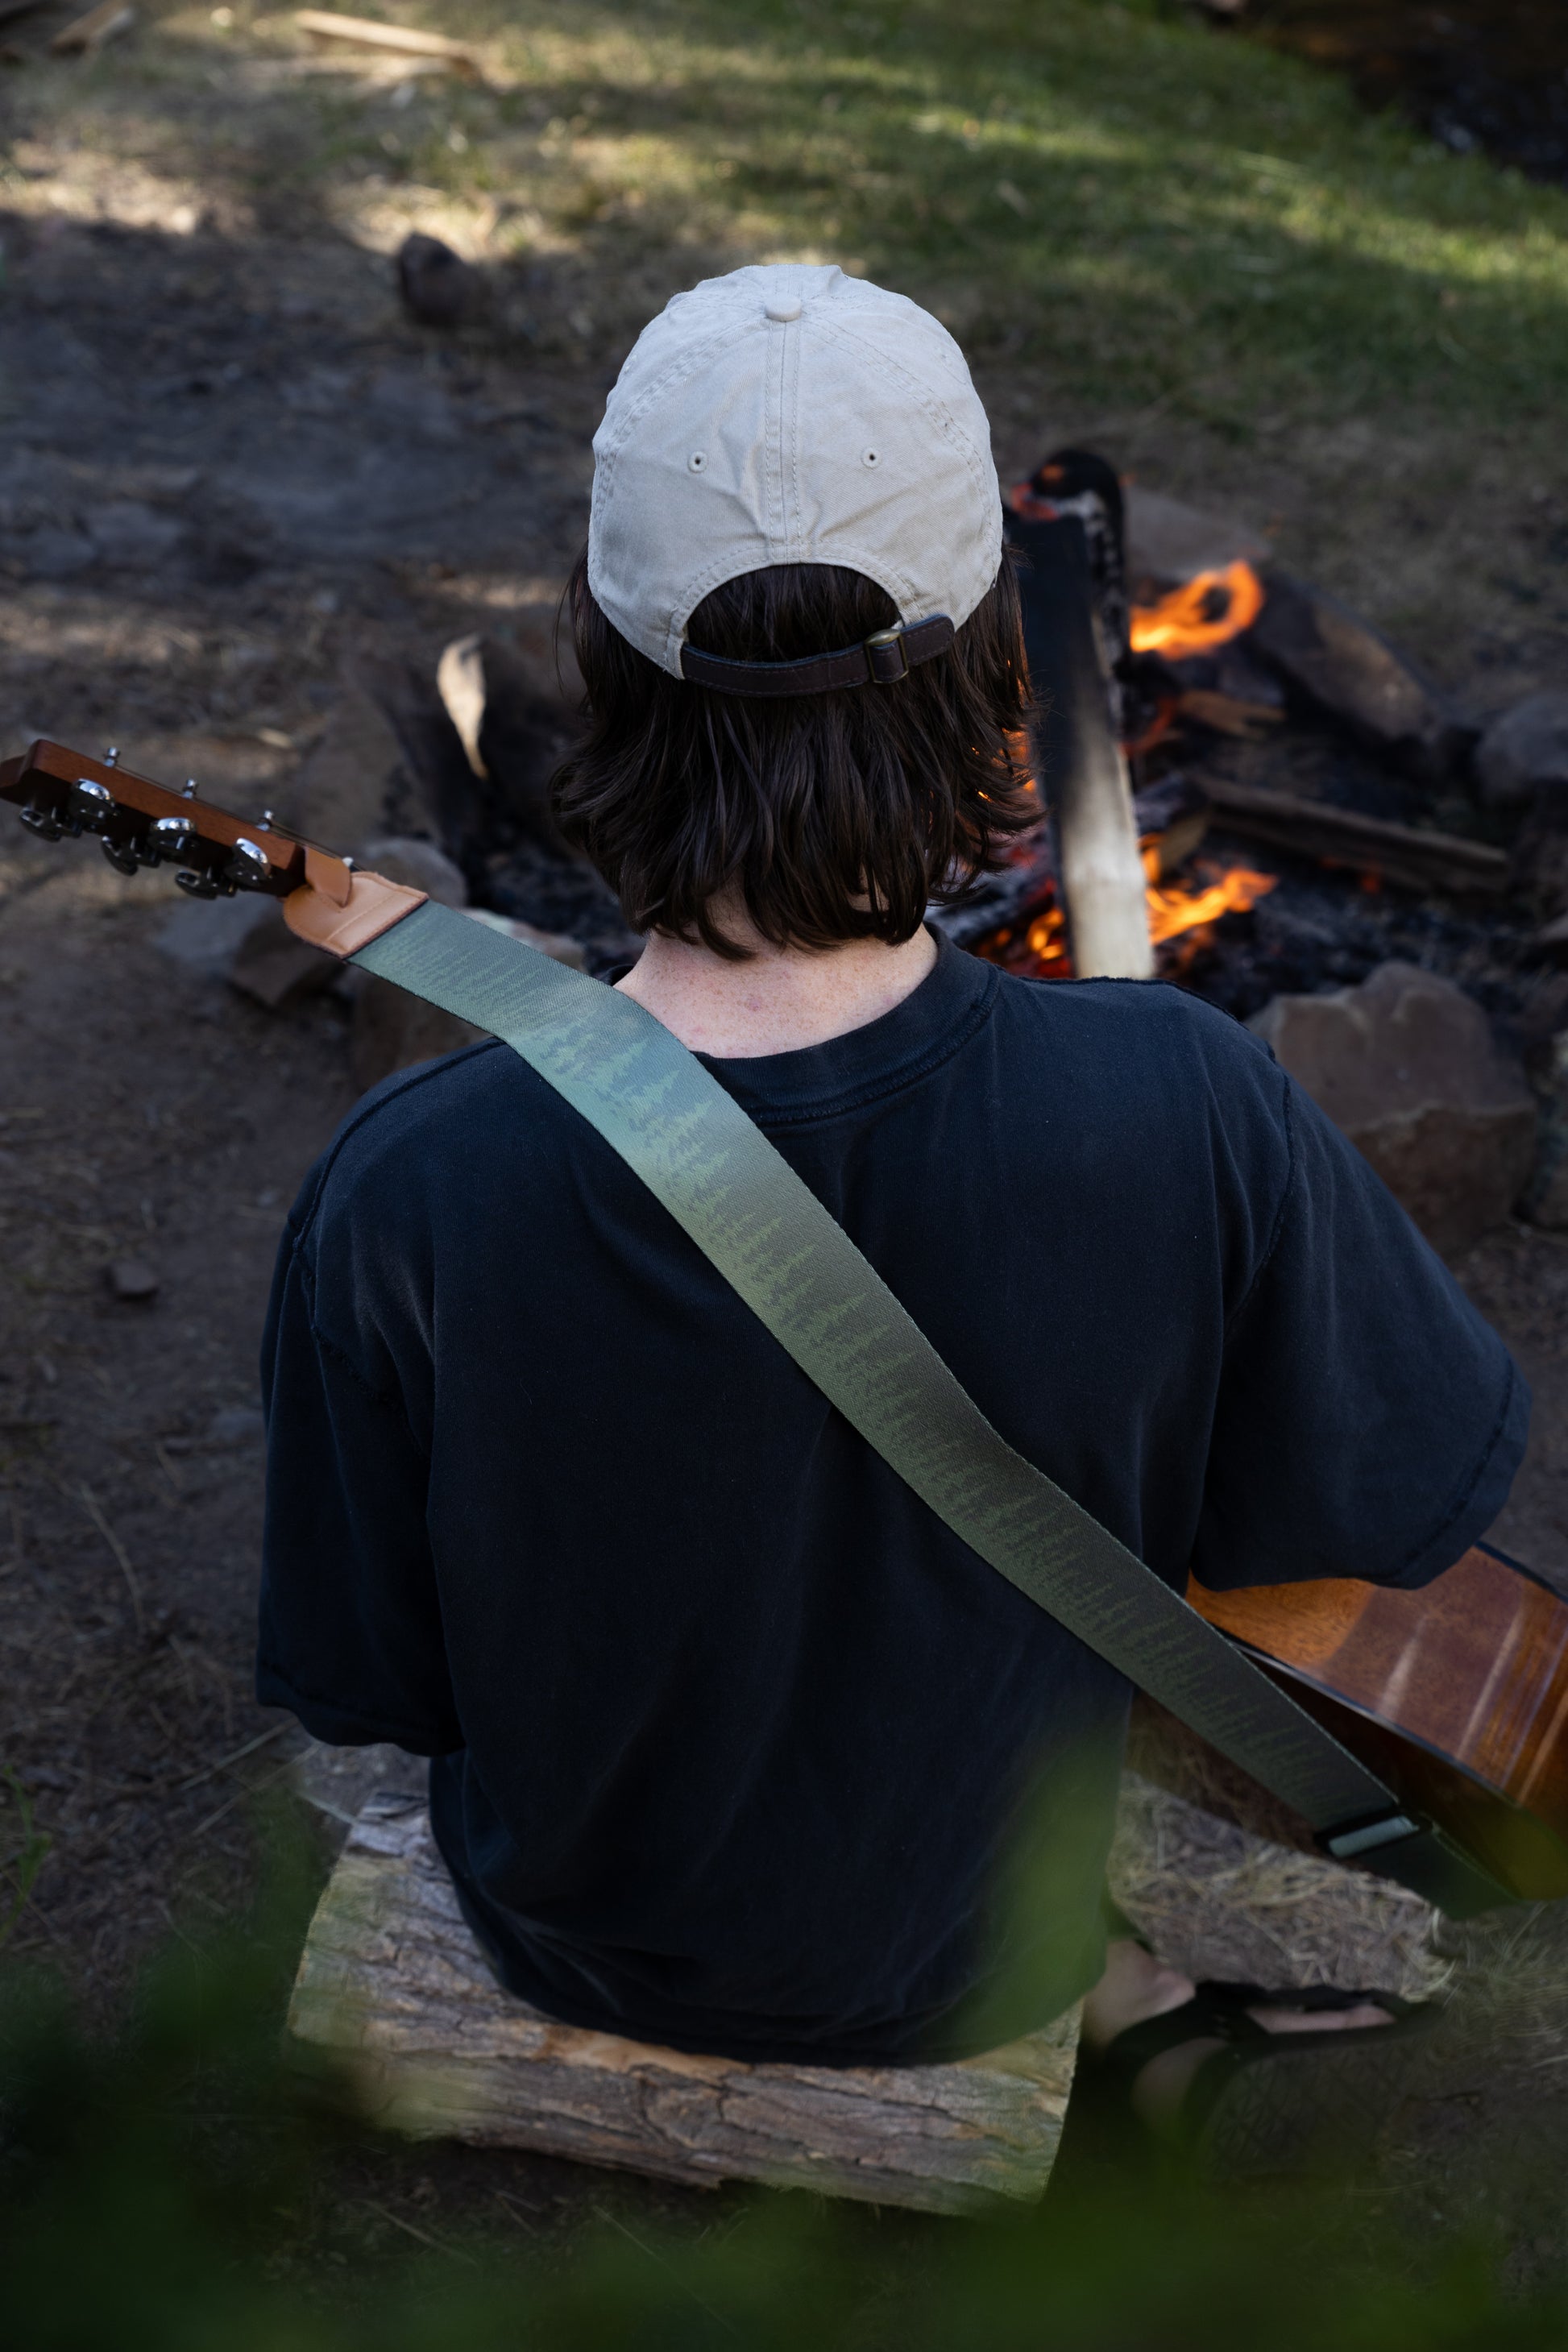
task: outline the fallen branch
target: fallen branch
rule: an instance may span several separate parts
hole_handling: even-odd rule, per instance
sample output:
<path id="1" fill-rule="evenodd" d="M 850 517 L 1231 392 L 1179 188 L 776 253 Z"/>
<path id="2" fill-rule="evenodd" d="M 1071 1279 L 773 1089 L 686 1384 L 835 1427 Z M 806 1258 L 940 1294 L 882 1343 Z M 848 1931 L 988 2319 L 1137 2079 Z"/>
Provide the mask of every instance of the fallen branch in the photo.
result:
<path id="1" fill-rule="evenodd" d="M 1279 792 L 1259 790 L 1202 774 L 1194 779 L 1226 830 L 1301 856 L 1375 873 L 1396 885 L 1420 891 L 1437 889 L 1459 895 L 1499 895 L 1508 887 L 1509 861 L 1503 851 L 1461 837 L 1369 818 L 1333 805 Z"/>
<path id="2" fill-rule="evenodd" d="M 140 1584 L 122 1543 L 108 1521 L 89 1487 L 84 1482 L 79 1488 L 80 1498 L 86 1510 L 115 1558 L 123 1574 L 131 1597 L 136 1627 L 139 1634 L 144 1633 L 146 1629 L 144 1607 Z"/>
<path id="3" fill-rule="evenodd" d="M 481 62 L 472 46 L 438 34 L 311 9 L 296 10 L 295 20 L 301 29 L 318 37 L 341 40 L 366 47 L 396 52 L 408 57 L 439 60 L 455 71 L 477 80 L 482 79 Z"/>
<path id="4" fill-rule="evenodd" d="M 135 17 L 135 9 L 125 0 L 101 0 L 101 4 L 64 27 L 50 42 L 51 52 L 58 54 L 92 54 L 132 26 Z"/>

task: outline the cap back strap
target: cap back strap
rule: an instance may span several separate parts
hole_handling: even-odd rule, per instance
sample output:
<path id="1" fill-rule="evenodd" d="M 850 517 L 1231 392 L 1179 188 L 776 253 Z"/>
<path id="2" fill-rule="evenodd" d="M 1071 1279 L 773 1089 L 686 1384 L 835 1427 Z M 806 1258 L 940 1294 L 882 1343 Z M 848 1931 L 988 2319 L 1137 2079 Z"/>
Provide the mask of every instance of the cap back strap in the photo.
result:
<path id="1" fill-rule="evenodd" d="M 683 644 L 681 650 L 681 671 L 686 679 L 721 692 L 755 697 L 797 696 L 870 684 L 890 685 L 902 679 L 911 667 L 947 650 L 954 643 L 956 629 L 947 615 L 938 614 L 908 627 L 900 625 L 876 632 L 861 643 L 836 652 L 782 662 L 747 662 L 713 655 Z"/>

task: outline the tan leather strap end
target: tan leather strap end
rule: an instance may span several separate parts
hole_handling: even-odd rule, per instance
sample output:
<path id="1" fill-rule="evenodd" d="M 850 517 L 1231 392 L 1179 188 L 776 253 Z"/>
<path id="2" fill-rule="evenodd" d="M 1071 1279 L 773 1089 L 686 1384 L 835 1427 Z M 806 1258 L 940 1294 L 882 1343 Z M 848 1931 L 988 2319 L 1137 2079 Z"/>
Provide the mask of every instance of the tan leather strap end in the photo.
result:
<path id="1" fill-rule="evenodd" d="M 345 960 L 425 904 L 427 894 L 396 884 L 373 873 L 353 872 L 345 900 L 342 904 L 309 883 L 290 893 L 283 901 L 284 919 L 298 938 Z"/>

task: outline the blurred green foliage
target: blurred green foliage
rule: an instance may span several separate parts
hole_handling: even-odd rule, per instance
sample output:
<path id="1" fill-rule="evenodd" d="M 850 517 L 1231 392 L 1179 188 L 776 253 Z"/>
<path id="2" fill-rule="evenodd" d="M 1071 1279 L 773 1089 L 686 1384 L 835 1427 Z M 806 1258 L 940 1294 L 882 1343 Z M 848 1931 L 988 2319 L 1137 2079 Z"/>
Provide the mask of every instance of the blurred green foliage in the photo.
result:
<path id="1" fill-rule="evenodd" d="M 1016 2219 L 966 2223 L 884 2216 L 794 2194 L 727 2200 L 722 2222 L 700 2231 L 629 2228 L 602 2208 L 616 2186 L 584 2173 L 585 2205 L 601 2217 L 564 2250 L 489 2226 L 419 2246 L 420 2230 L 344 2267 L 321 2257 L 321 2228 L 362 2129 L 321 2081 L 283 2063 L 279 2022 L 315 1882 L 308 1857 L 275 1837 L 269 1887 L 254 1914 L 199 1944 L 182 1935 L 149 1971 L 124 2026 L 98 2042 L 83 2036 L 60 1994 L 41 1979 L 13 1977 L 0 1990 L 0 2300 L 7 2352 L 714 2352 L 741 2343 L 764 2352 L 1452 2352 L 1558 2347 L 1568 2334 L 1568 2300 L 1504 2293 L 1497 2255 L 1486 2247 L 1370 2242 L 1363 2225 L 1347 2238 L 1343 2200 L 1219 2198 L 1173 2179 L 1063 2168 L 1043 2207 Z"/>

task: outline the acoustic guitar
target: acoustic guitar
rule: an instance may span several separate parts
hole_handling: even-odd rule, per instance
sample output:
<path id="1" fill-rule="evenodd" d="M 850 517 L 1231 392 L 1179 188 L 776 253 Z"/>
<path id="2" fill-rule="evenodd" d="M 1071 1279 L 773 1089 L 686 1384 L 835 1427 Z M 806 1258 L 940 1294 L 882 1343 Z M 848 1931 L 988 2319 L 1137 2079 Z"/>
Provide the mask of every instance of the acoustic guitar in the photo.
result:
<path id="1" fill-rule="evenodd" d="M 1343 1578 L 1215 1595 L 1192 1583 L 1186 1598 L 1201 1614 L 1244 1647 L 1293 1697 L 1384 1781 L 1406 1809 L 1436 1822 L 1513 1898 L 1540 1900 L 1568 1895 L 1568 1602 L 1529 1570 L 1486 1546 L 1478 1546 L 1423 1590 L 1407 1593 Z M 263 818 L 250 823 L 202 801 L 192 783 L 176 792 L 120 768 L 113 753 L 100 761 L 43 740 L 0 767 L 0 800 L 20 803 L 22 821 L 43 840 L 95 835 L 110 864 L 124 874 L 169 863 L 180 887 L 202 898 L 251 891 L 280 898 L 305 887 L 340 906 L 347 894 L 351 863 Z"/>

